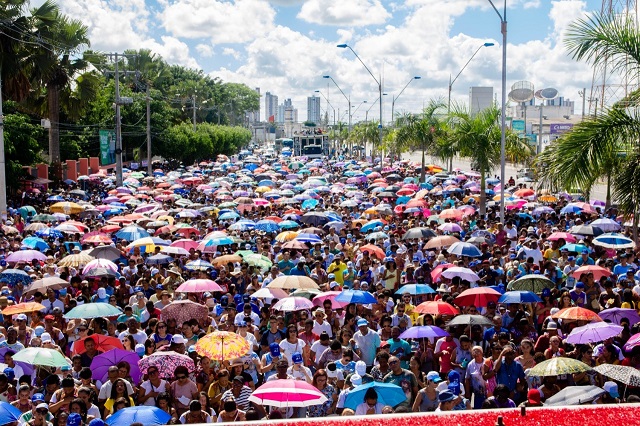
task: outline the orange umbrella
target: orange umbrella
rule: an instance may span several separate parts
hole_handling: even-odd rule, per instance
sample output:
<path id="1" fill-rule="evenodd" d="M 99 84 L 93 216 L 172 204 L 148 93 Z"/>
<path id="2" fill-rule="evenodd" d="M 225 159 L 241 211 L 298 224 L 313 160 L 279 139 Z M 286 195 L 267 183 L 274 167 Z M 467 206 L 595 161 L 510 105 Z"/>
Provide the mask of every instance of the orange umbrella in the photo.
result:
<path id="1" fill-rule="evenodd" d="M 534 190 L 527 188 L 523 188 L 514 192 L 513 195 L 517 196 L 518 197 L 529 197 L 534 195 L 535 194 Z"/>
<path id="2" fill-rule="evenodd" d="M 568 308 L 565 308 L 552 315 L 552 318 L 556 319 L 573 320 L 586 321 L 590 322 L 594 321 L 597 322 L 604 321 L 596 313 L 587 309 L 580 307 L 572 307 Z"/>
<path id="3" fill-rule="evenodd" d="M 3 315 L 12 315 L 22 313 L 40 311 L 46 309 L 45 305 L 35 302 L 26 302 L 7 307 L 2 312 Z"/>
<path id="4" fill-rule="evenodd" d="M 242 262 L 243 258 L 239 255 L 234 254 L 230 255 L 226 255 L 220 256 L 215 258 L 211 263 L 217 266 L 220 266 L 225 265 L 230 262 L 232 263 L 241 262 Z"/>
<path id="5" fill-rule="evenodd" d="M 438 216 L 439 218 L 446 219 L 451 219 L 460 220 L 464 217 L 464 212 L 460 210 L 454 209 L 444 209 Z"/>
<path id="6" fill-rule="evenodd" d="M 106 352 L 112 349 L 124 349 L 123 345 L 119 338 L 97 334 L 95 334 L 75 341 L 74 345 L 73 354 L 81 354 L 86 352 L 84 341 L 87 339 L 92 339 L 95 343 L 96 350 L 100 352 Z"/>
<path id="7" fill-rule="evenodd" d="M 379 247 L 372 244 L 367 244 L 363 246 L 358 249 L 363 252 L 367 251 L 375 255 L 378 259 L 382 260 L 385 258 L 385 254 L 383 250 Z"/>
<path id="8" fill-rule="evenodd" d="M 600 266 L 592 265 L 586 265 L 580 267 L 572 273 L 572 276 L 578 280 L 582 274 L 586 274 L 593 273 L 595 281 L 599 281 L 603 276 L 608 277 L 613 273 L 609 270 Z"/>
<path id="9" fill-rule="evenodd" d="M 428 301 L 422 303 L 415 308 L 415 311 L 422 314 L 441 315 L 457 315 L 460 313 L 458 309 L 448 303 L 440 301 Z"/>
<path id="10" fill-rule="evenodd" d="M 460 242 L 460 240 L 454 237 L 449 235 L 437 237 L 428 241 L 428 242 L 425 246 L 426 249 L 438 249 L 449 246 L 457 242 Z"/>

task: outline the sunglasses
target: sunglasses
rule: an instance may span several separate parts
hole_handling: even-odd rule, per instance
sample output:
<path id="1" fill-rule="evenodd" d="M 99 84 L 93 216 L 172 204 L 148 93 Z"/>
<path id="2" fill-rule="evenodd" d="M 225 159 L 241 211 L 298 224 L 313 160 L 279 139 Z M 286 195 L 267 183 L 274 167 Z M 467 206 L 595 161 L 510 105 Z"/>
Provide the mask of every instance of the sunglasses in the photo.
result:
<path id="1" fill-rule="evenodd" d="M 150 375 L 153 375 L 158 373 L 158 370 L 152 370 L 148 371 L 149 376 Z"/>
<path id="2" fill-rule="evenodd" d="M 38 409 L 37 408 L 36 413 L 40 414 L 45 415 L 49 412 L 48 411 L 47 409 Z"/>

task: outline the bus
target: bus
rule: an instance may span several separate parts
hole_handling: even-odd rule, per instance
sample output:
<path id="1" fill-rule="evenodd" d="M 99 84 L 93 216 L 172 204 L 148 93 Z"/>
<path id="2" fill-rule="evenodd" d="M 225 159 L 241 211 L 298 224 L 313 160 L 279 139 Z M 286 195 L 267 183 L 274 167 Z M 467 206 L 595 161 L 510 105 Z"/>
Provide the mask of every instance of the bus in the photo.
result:
<path id="1" fill-rule="evenodd" d="M 294 142 L 293 139 L 285 138 L 279 138 L 275 140 L 275 149 L 277 153 L 281 153 L 284 147 L 287 147 L 291 149 L 289 150 L 293 150 L 293 146 Z"/>
<path id="2" fill-rule="evenodd" d="M 320 158 L 324 155 L 328 155 L 328 136 L 320 134 L 321 135 L 308 135 L 294 136 L 293 151 L 295 156 L 307 156 L 309 159 Z"/>

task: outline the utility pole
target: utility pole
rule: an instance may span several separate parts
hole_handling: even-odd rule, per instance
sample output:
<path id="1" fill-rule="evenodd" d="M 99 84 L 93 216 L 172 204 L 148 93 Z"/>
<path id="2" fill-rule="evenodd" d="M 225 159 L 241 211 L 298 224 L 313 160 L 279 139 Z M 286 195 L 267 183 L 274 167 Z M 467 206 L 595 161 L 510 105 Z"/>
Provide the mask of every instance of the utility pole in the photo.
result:
<path id="1" fill-rule="evenodd" d="M 147 135 L 147 172 L 149 176 L 152 176 L 152 168 L 151 133 L 150 103 L 151 99 L 150 94 L 150 86 L 147 81 L 146 90 L 146 109 L 147 129 L 146 127 Z"/>
<path id="2" fill-rule="evenodd" d="M 193 131 L 196 132 L 196 92 L 192 96 L 193 115 Z"/>
<path id="3" fill-rule="evenodd" d="M 6 172 L 5 168 L 6 162 L 5 158 L 4 137 L 4 118 L 2 108 L 2 94 L 1 67 L 0 69 L 0 184 L 0 220 L 2 221 L 6 220 L 7 216 L 6 184 Z"/>

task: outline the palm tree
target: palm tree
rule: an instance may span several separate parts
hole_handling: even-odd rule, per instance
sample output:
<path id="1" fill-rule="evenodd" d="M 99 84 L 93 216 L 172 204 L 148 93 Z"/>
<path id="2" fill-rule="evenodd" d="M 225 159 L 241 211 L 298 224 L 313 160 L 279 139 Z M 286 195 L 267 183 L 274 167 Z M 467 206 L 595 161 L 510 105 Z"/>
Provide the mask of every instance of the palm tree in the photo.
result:
<path id="1" fill-rule="evenodd" d="M 375 147 L 379 142 L 379 136 L 378 121 L 370 121 L 368 122 L 361 122 L 356 124 L 348 137 L 351 144 L 355 143 L 365 147 L 369 143 L 372 147 L 372 159 L 375 152 Z M 366 150 L 364 154 L 366 158 Z"/>
<path id="2" fill-rule="evenodd" d="M 425 168 L 426 164 L 425 157 L 426 152 L 432 149 L 436 144 L 439 139 L 443 139 L 447 134 L 445 117 L 446 111 L 446 106 L 443 102 L 431 100 L 420 114 L 406 114 L 398 119 L 398 127 L 396 135 L 397 144 L 406 147 L 420 149 L 422 153 L 421 166 L 421 182 L 425 182 Z"/>

